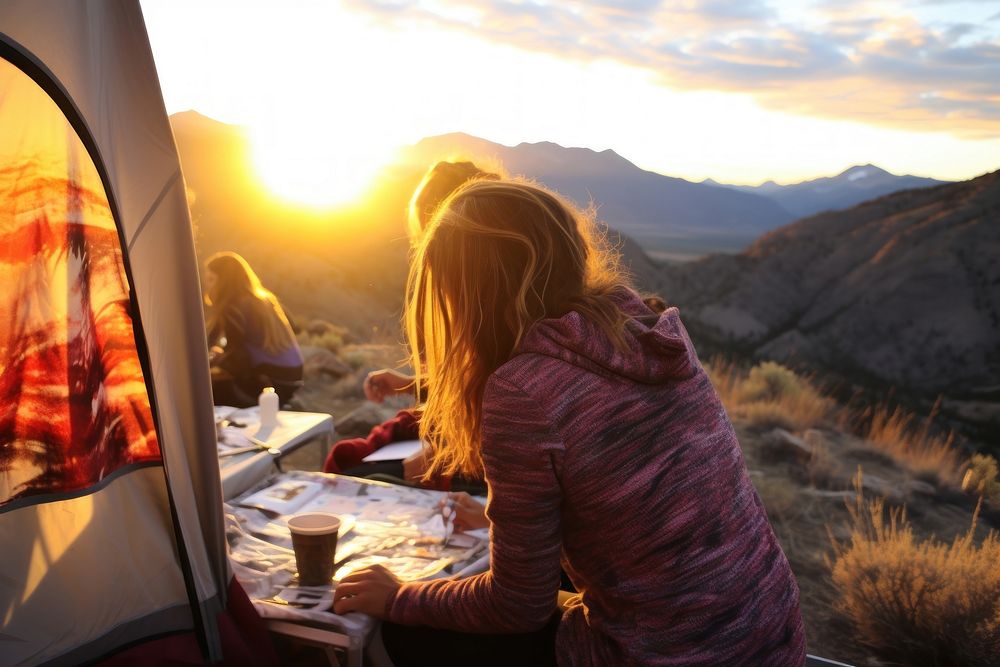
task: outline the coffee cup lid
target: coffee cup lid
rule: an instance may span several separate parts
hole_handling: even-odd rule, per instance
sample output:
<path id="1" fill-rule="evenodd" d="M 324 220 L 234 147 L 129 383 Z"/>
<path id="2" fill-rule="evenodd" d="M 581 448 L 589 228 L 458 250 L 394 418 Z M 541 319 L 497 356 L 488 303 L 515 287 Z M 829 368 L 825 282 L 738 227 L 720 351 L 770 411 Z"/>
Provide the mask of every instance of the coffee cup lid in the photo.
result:
<path id="1" fill-rule="evenodd" d="M 336 531 L 339 529 L 341 522 L 340 518 L 333 514 L 321 512 L 310 512 L 296 515 L 288 519 L 288 526 L 290 530 L 296 533 L 305 535 L 316 534 L 324 534 Z"/>

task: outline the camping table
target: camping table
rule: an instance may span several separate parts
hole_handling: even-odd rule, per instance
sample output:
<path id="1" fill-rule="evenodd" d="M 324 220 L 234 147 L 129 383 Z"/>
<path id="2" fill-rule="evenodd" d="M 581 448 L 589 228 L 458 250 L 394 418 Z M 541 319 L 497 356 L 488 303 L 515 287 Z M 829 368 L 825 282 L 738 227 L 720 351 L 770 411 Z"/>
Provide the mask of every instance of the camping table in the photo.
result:
<path id="1" fill-rule="evenodd" d="M 233 498 L 268 476 L 276 465 L 280 470 L 280 458 L 317 438 L 322 438 L 324 450 L 329 448 L 331 437 L 334 431 L 334 423 L 330 414 L 286 411 L 278 411 L 278 425 L 272 429 L 262 429 L 259 419 L 259 409 L 254 407 L 236 411 L 222 406 L 216 406 L 216 420 L 225 417 L 246 425 L 241 431 L 280 451 L 280 455 L 274 456 L 262 449 L 219 459 L 224 499 Z"/>
<path id="2" fill-rule="evenodd" d="M 329 598 L 312 609 L 283 604 L 279 600 L 295 591 L 295 563 L 286 522 L 289 515 L 306 511 L 326 511 L 341 516 L 343 523 L 337 550 L 335 580 L 360 567 L 378 562 L 405 580 L 456 578 L 488 568 L 488 532 L 455 535 L 444 545 L 444 526 L 438 506 L 445 493 L 336 475 L 299 471 L 278 474 L 226 503 L 226 531 L 233 571 L 272 631 L 321 648 L 333 664 L 341 664 L 338 651 L 349 667 L 362 667 L 364 649 L 377 627 L 376 619 L 360 613 L 337 615 L 328 610 L 333 588 L 327 590 Z"/>

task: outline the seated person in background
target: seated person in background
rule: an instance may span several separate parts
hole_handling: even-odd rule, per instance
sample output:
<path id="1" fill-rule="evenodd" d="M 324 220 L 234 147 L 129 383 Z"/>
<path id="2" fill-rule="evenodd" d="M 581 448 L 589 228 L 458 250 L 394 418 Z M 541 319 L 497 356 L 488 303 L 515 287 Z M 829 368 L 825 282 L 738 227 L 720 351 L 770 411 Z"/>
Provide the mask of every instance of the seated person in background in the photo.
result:
<path id="1" fill-rule="evenodd" d="M 408 482 L 418 482 L 426 470 L 425 456 L 420 453 L 400 463 L 363 464 L 362 459 L 386 444 L 419 438 L 418 428 L 420 407 L 401 411 L 393 418 L 373 428 L 367 437 L 339 441 L 331 449 L 324 466 L 324 472 L 349 474 L 357 476 L 385 475 L 402 479 Z M 411 244 L 417 242 L 442 201 L 460 186 L 471 181 L 500 179 L 497 174 L 484 171 L 471 162 L 453 162 L 441 161 L 428 170 L 412 196 L 409 207 L 408 222 Z M 370 372 L 364 382 L 364 393 L 368 400 L 379 403 L 392 396 L 411 395 L 419 404 L 423 399 L 422 392 L 416 392 L 413 376 L 389 369 Z M 451 488 L 451 477 L 438 478 L 433 485 L 442 488 Z M 472 483 L 459 486 L 475 492 L 482 490 L 477 480 L 467 480 Z"/>
<path id="2" fill-rule="evenodd" d="M 208 308 L 206 319 L 210 356 L 214 402 L 219 405 L 246 407 L 256 405 L 261 391 L 266 387 L 274 387 L 282 404 L 286 403 L 302 383 L 303 359 L 294 334 L 283 310 L 276 297 L 264 287 L 245 259 L 233 252 L 219 252 L 207 260 L 203 277 L 206 304 Z"/>
<path id="3" fill-rule="evenodd" d="M 394 665 L 802 665 L 806 656 L 797 584 L 748 475 L 736 434 L 674 307 L 657 314 L 632 290 L 612 255 L 603 251 L 590 221 L 552 193 L 520 181 L 480 182 L 464 185 L 441 205 L 416 250 L 408 283 L 406 317 L 411 364 L 429 388 L 419 430 L 433 450 L 430 472 L 484 471 L 489 487 L 490 571 L 462 579 L 403 583 L 378 564 L 346 576 L 336 587 L 334 607 L 337 614 L 358 611 L 382 618 L 382 639 Z M 557 606 L 561 564 L 579 591 L 561 614 Z"/>

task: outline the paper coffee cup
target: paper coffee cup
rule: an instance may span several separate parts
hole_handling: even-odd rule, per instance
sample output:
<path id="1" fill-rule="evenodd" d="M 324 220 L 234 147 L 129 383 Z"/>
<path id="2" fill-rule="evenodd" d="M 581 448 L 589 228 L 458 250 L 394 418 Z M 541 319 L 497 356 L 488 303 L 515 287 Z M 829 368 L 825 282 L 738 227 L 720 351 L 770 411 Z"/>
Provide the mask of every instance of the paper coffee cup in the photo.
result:
<path id="1" fill-rule="evenodd" d="M 288 520 L 299 577 L 299 584 L 305 586 L 325 585 L 331 583 L 334 566 L 337 541 L 341 521 L 337 516 L 327 513 L 314 512 L 295 515 Z"/>

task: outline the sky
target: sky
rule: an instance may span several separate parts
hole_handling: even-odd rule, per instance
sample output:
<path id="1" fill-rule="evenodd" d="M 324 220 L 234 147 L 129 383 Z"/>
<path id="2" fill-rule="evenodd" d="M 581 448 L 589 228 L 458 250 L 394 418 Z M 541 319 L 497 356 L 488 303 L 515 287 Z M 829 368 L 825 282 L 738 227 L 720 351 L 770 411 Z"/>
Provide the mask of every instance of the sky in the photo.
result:
<path id="1" fill-rule="evenodd" d="M 347 191 L 362 184 L 398 147 L 431 135 L 460 131 L 507 145 L 541 141 L 614 151 L 643 168 L 696 181 L 709 177 L 728 183 L 793 182 L 837 173 L 854 164 L 874 163 L 893 172 L 960 180 L 1000 168 L 1000 0 L 606 0 L 593 2 L 536 0 L 349 0 L 264 2 L 253 0 L 141 0 L 168 113 L 192 109 L 216 119 L 248 127 L 258 168 L 275 187 L 303 193 L 336 179 Z"/>

